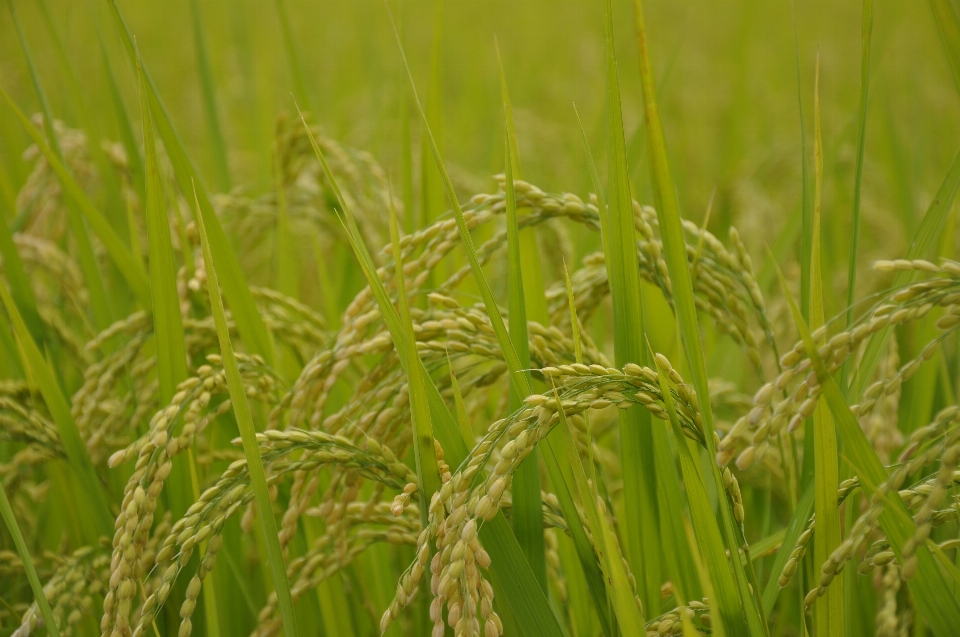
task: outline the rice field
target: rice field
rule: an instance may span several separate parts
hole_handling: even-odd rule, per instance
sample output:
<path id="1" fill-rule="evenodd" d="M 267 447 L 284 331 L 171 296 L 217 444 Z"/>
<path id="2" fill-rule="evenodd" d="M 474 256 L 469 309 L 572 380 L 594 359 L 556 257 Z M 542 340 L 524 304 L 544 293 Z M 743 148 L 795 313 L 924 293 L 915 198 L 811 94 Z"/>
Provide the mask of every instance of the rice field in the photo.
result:
<path id="1" fill-rule="evenodd" d="M 953 0 L 852 2 L 396 1 L 7 0 L 0 9 L 0 594 L 0 635 L 139 637 L 175 636 L 690 637 L 952 637 L 960 632 L 960 275 L 957 192 L 960 188 L 960 8 Z"/>

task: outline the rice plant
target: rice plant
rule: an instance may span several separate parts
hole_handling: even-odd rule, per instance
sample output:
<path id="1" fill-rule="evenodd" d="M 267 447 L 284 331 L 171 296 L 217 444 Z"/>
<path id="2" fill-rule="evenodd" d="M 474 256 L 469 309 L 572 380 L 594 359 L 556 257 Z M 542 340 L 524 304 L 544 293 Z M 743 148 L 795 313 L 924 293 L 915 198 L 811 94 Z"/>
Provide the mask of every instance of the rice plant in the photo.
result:
<path id="1" fill-rule="evenodd" d="M 750 122 L 768 115 L 740 92 L 723 127 L 720 182 L 698 208 L 706 145 L 683 134 L 682 102 L 707 92 L 682 80 L 661 34 L 691 23 L 668 7 L 610 1 L 510 7 L 510 28 L 484 42 L 449 25 L 485 27 L 471 3 L 391 3 L 329 8 L 330 30 L 362 28 L 377 37 L 302 38 L 304 21 L 325 9 L 291 2 L 149 7 L 109 0 L 81 4 L 8 0 L 2 14 L 0 136 L 0 634 L 123 637 L 225 635 L 628 637 L 643 635 L 949 637 L 960 632 L 960 259 L 957 254 L 958 126 L 936 110 L 960 97 L 960 19 L 951 1 L 832 9 L 743 5 L 742 33 L 759 35 L 764 10 L 779 18 L 780 65 L 765 91 L 792 107 L 789 145 L 761 144 L 759 167 L 745 177 L 733 165 Z M 908 71 L 935 126 L 875 106 L 898 78 L 882 48 L 905 37 L 927 54 Z M 548 61 L 551 33 L 567 33 L 586 55 L 588 91 L 573 90 L 554 60 L 555 85 L 521 62 L 518 41 Z M 465 50 L 481 59 L 491 77 L 454 91 L 445 72 Z M 849 61 L 830 35 L 821 49 L 800 36 L 813 18 L 857 34 Z M 563 105 L 564 133 L 537 124 L 532 112 L 556 113 L 555 92 L 577 97 Z M 357 47 L 389 71 L 339 74 L 330 67 L 358 68 Z M 855 90 L 844 92 L 831 77 L 842 64 L 855 70 Z M 930 137 L 911 163 L 901 134 Z M 474 118 L 463 130 L 449 127 L 451 109 Z M 343 122 L 367 135 L 368 151 L 353 144 Z M 746 45 L 733 54 L 745 78 L 752 57 Z M 196 89 L 169 80 L 188 68 Z M 355 97 L 380 82 L 389 96 Z M 338 89 L 365 106 L 338 102 Z M 276 33 L 258 32 L 268 14 Z"/>

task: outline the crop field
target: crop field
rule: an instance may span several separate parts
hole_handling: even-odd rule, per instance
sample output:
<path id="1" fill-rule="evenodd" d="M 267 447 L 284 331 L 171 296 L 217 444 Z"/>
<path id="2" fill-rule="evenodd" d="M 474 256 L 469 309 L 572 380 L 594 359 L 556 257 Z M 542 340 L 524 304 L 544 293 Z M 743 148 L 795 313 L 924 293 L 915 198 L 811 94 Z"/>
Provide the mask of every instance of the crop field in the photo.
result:
<path id="1" fill-rule="evenodd" d="M 955 637 L 960 634 L 960 6 L 959 0 L 482 0 L 2 0 L 0 9 L 0 636 L 151 637 L 646 637 Z"/>

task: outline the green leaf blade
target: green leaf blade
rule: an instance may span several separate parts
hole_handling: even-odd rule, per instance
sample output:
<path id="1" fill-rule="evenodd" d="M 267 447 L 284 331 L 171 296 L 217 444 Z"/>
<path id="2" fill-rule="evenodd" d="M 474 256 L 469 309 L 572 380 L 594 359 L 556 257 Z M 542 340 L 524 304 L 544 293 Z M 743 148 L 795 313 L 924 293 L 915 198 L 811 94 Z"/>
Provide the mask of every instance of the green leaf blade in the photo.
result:
<path id="1" fill-rule="evenodd" d="M 836 432 L 829 409 L 821 400 L 813 416 L 815 507 L 817 532 L 813 540 L 814 564 L 823 565 L 841 543 L 841 532 L 838 497 L 839 481 L 839 456 Z M 815 330 L 825 323 L 821 256 L 821 211 L 823 172 L 823 152 L 819 100 L 819 60 L 818 56 L 815 74 L 814 124 L 815 190 L 810 272 L 810 323 Z M 817 636 L 842 637 L 845 626 L 844 594 L 842 580 L 845 574 L 841 572 L 836 575 L 837 580 L 814 605 L 814 616 Z"/>
<path id="2" fill-rule="evenodd" d="M 700 405 L 708 463 L 703 480 L 711 480 L 718 494 L 723 492 L 723 481 L 716 461 L 716 437 L 703 349 L 701 338 L 678 201 L 668 161 L 665 137 L 659 113 L 641 0 L 634 0 L 641 73 L 651 158 L 652 183 L 666 262 L 673 290 L 673 297 L 680 326 L 681 340 Z M 766 635 L 767 629 L 758 600 L 759 591 L 750 591 L 746 574 L 739 558 L 731 561 L 736 589 L 728 591 L 729 581 L 717 563 L 710 573 L 720 601 L 726 600 L 727 607 L 720 610 L 731 618 L 736 614 L 744 627 L 733 634 Z M 738 552 L 740 546 L 732 512 L 726 498 L 721 498 L 719 510 L 723 543 L 732 554 Z M 738 611 L 733 606 L 734 595 L 739 595 Z M 691 501 L 691 510 L 698 505 Z"/>
<path id="3" fill-rule="evenodd" d="M 151 113 L 147 100 L 142 69 L 138 63 L 138 78 L 143 119 L 143 135 L 146 159 L 145 174 L 146 201 L 145 205 L 154 329 L 156 341 L 157 371 L 159 382 L 159 398 L 162 405 L 167 405 L 175 393 L 177 384 L 187 377 L 186 351 L 180 307 L 180 302 L 176 287 L 176 269 L 171 234 L 164 201 L 157 157 Z"/>
<path id="4" fill-rule="evenodd" d="M 603 2 L 608 140 L 608 194 L 606 205 L 601 202 L 601 230 L 613 306 L 614 350 L 616 366 L 622 367 L 628 363 L 643 364 L 645 360 L 643 336 L 645 330 L 633 210 L 633 200 L 630 187 L 613 31 L 613 14 L 609 0 Z M 637 576 L 639 593 L 646 608 L 657 608 L 660 596 L 662 547 L 661 543 L 655 454 L 649 415 L 645 410 L 636 407 L 618 412 L 621 447 L 621 464 L 624 475 L 624 533 L 627 545 L 628 560 Z"/>
<path id="5" fill-rule="evenodd" d="M 219 116 L 212 73 L 206 41 L 205 30 L 203 26 L 199 0 L 191 0 L 191 6 L 194 30 L 194 43 L 196 52 L 198 72 L 200 76 L 204 108 L 206 115 L 217 174 L 217 183 L 222 191 L 227 192 L 231 186 L 231 182 L 226 145 Z"/>
<path id="6" fill-rule="evenodd" d="M 821 399 L 826 401 L 834 417 L 839 439 L 843 447 L 843 456 L 859 479 L 867 494 L 871 495 L 890 477 L 846 402 L 835 380 L 828 372 L 819 355 L 817 346 L 795 302 L 789 293 L 783 274 L 778 270 L 781 286 L 821 386 L 822 394 Z M 907 582 L 921 613 L 937 637 L 947 637 L 954 634 L 960 622 L 960 600 L 951 594 L 944 594 L 951 589 L 928 547 L 922 544 L 916 549 L 917 574 Z M 916 526 L 906 506 L 897 492 L 886 495 L 880 518 L 880 525 L 898 559 L 902 559 L 903 545 L 916 533 Z"/>
<path id="7" fill-rule="evenodd" d="M 82 537 L 85 544 L 94 544 L 100 535 L 111 535 L 114 517 L 109 508 L 107 495 L 99 480 L 67 401 L 62 392 L 55 376 L 31 335 L 6 285 L 0 285 L 0 299 L 5 307 L 18 343 L 24 369 L 35 381 L 55 425 L 68 462 L 77 480 L 73 494 L 92 515 L 82 517 L 83 529 L 72 529 L 73 536 L 78 539 Z"/>
<path id="8" fill-rule="evenodd" d="M 196 219 L 202 245 L 207 275 L 207 285 L 231 401 L 239 430 L 254 492 L 257 512 L 266 547 L 269 564 L 285 633 L 289 637 L 294 637 L 298 634 L 295 613 L 277 528 L 253 421 L 245 389 L 231 342 L 220 292 L 218 278 L 210 241 L 204 225 L 203 215 L 198 211 Z M 195 199 L 198 208 L 200 203 Z"/>
<path id="9" fill-rule="evenodd" d="M 480 536 L 491 557 L 496 584 L 505 592 L 505 600 L 513 611 L 526 637 L 562 637 L 564 633 L 533 573 L 502 511 L 493 520 L 485 522 L 480 529 Z M 348 236 L 392 338 L 396 344 L 404 342 L 404 330 L 399 314 L 391 302 L 358 230 L 337 182 L 316 140 L 308 128 L 308 136 L 314 151 L 329 182 L 343 214 Z M 459 466 L 468 456 L 470 449 L 457 423 L 423 365 L 422 361 L 417 357 L 426 391 L 434 433 L 444 450 L 444 456 L 449 466 Z M 400 361 L 409 377 L 410 372 L 406 367 L 410 362 L 404 355 Z"/>
<path id="10" fill-rule="evenodd" d="M 546 551 L 544 538 L 539 457 L 538 451 L 534 449 L 518 468 L 513 479 L 513 522 L 515 533 L 543 590 L 547 590 Z M 516 349 L 520 370 L 530 369 L 530 357 L 522 263 L 512 160 L 509 138 L 505 138 L 506 207 L 508 250 L 508 293 L 509 297 L 508 314 L 510 340 Z M 510 388 L 510 407 L 511 413 L 520 407 L 525 396 L 519 395 L 514 387 Z M 532 387 L 529 372 L 520 371 L 526 378 L 527 385 Z"/>
<path id="11" fill-rule="evenodd" d="M 32 591 L 41 613 L 49 637 L 59 637 L 59 631 L 53 614 L 36 571 L 29 549 L 26 544 L 3 486 L 0 483 L 0 514 L 6 525 L 16 547 L 28 579 Z"/>
<path id="12" fill-rule="evenodd" d="M 149 311 L 152 307 L 151 302 L 149 277 L 106 219 L 100 212 L 71 175 L 55 147 L 51 147 L 22 111 L 15 104 L 7 93 L 0 88 L 0 93 L 57 175 L 67 195 L 93 229 L 141 304 Z"/>
<path id="13" fill-rule="evenodd" d="M 263 357 L 269 365 L 274 366 L 276 359 L 274 347 L 263 319 L 248 286 L 237 256 L 231 246 L 213 207 L 208 193 L 187 154 L 170 117 L 160 98 L 147 67 L 142 65 L 148 101 L 161 139 L 170 159 L 178 186 L 188 200 L 196 200 L 210 241 L 212 253 L 217 260 L 224 295 L 232 310 L 232 315 L 244 344 L 254 353 Z M 112 12 L 126 50 L 134 67 L 137 59 L 133 38 L 120 12 L 115 0 L 109 0 Z"/>

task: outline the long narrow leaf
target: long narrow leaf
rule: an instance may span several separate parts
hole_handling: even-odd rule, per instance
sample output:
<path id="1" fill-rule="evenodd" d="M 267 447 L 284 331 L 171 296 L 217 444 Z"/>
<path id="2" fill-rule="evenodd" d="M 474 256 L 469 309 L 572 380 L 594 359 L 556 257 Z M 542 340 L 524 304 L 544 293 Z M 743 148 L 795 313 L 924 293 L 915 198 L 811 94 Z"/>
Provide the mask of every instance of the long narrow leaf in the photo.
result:
<path id="1" fill-rule="evenodd" d="M 795 0 L 791 0 L 791 13 L 793 32 L 797 84 L 797 101 L 800 129 L 801 169 L 801 241 L 800 254 L 801 284 L 801 307 L 805 316 L 809 315 L 809 306 L 810 274 L 809 269 L 812 240 L 812 208 L 810 202 L 810 196 L 806 124 L 803 105 L 803 86 L 799 39 L 797 25 Z"/>
<path id="2" fill-rule="evenodd" d="M 55 619 L 36 571 L 31 555 L 21 532 L 2 484 L 0 484 L 0 517 L 2 517 L 13 540 L 18 552 L 36 601 L 41 612 L 47 632 L 50 637 L 59 637 L 59 633 Z"/>
<path id="3" fill-rule="evenodd" d="M 284 45 L 286 49 L 293 84 L 294 94 L 298 102 L 305 105 L 308 110 L 313 110 L 309 92 L 307 91 L 301 59 L 292 34 L 289 17 L 287 13 L 285 0 L 275 0 L 276 7 L 281 29 Z"/>
<path id="4" fill-rule="evenodd" d="M 904 258 L 910 260 L 925 258 L 934 247 L 948 216 L 953 209 L 953 204 L 960 187 L 960 152 L 958 152 L 914 236 Z M 872 335 L 866 346 L 857 374 L 859 381 L 857 396 L 861 393 L 872 380 L 881 355 L 885 350 L 891 327 L 886 327 Z M 919 273 L 913 270 L 897 271 L 893 283 L 893 288 L 898 289 L 916 280 Z"/>
<path id="5" fill-rule="evenodd" d="M 799 537 L 806 529 L 809 520 L 814 508 L 815 498 L 815 484 L 809 483 L 800 498 L 786 529 L 782 544 L 777 553 L 770 571 L 771 575 L 764 589 L 762 600 L 764 611 L 768 616 L 774 609 L 780 589 L 778 580 L 796 544 Z"/>
<path id="6" fill-rule="evenodd" d="M 534 226 L 520 231 L 520 258 L 526 311 L 529 319 L 548 326 L 549 322 L 544 282 L 538 245 Z M 500 77 L 501 95 L 504 108 L 508 143 L 514 179 L 523 179 L 520 159 L 512 104 L 509 93 L 505 72 L 500 54 L 498 43 L 496 48 Z M 517 214 L 522 216 L 524 211 L 518 209 Z"/>
<path id="7" fill-rule="evenodd" d="M 502 317 L 482 270 L 467 224 L 426 115 L 415 89 L 415 85 L 396 28 L 394 33 L 409 80 L 415 103 L 420 113 L 432 153 L 444 185 L 447 198 L 453 209 L 458 231 L 486 310 L 506 363 L 512 391 L 525 398 L 532 393 L 531 384 L 503 321 Z M 573 499 L 570 493 L 573 483 L 570 466 L 566 458 L 569 451 L 562 445 L 556 444 L 549 435 L 544 441 L 545 451 L 543 456 L 548 473 L 555 490 L 567 490 L 558 496 L 568 525 L 580 525 L 579 514 L 572 507 Z"/>
<path id="8" fill-rule="evenodd" d="M 33 379 L 38 387 L 57 430 L 68 462 L 78 483 L 73 494 L 92 515 L 82 517 L 85 526 L 82 530 L 86 542 L 93 544 L 99 535 L 110 535 L 113 527 L 113 516 L 109 509 L 107 495 L 98 478 L 67 401 L 62 392 L 54 375 L 32 337 L 14 301 L 5 285 L 0 285 L 0 296 L 10 319 L 18 343 L 24 369 Z"/>
<path id="9" fill-rule="evenodd" d="M 747 627 L 742 616 L 736 609 L 739 604 L 736 599 L 737 589 L 726 560 L 720 529 L 710 507 L 702 469 L 690 448 L 690 444 L 681 429 L 670 387 L 668 383 L 661 359 L 654 357 L 662 397 L 679 451 L 681 467 L 690 505 L 692 520 L 702 559 L 706 560 L 710 583 L 716 596 L 719 613 L 712 629 L 720 636 L 727 634 L 735 635 L 746 634 Z"/>
<path id="10" fill-rule="evenodd" d="M 142 69 L 138 63 L 138 78 L 143 119 L 143 135 L 146 159 L 145 170 L 146 201 L 145 205 L 154 329 L 156 344 L 157 370 L 159 381 L 159 396 L 161 405 L 167 405 L 175 393 L 177 384 L 187 377 L 186 350 L 180 308 L 180 302 L 176 286 L 176 267 L 169 224 L 162 190 L 150 109 L 147 99 Z"/>
<path id="11" fill-rule="evenodd" d="M 641 428 L 649 430 L 652 446 L 641 458 L 651 463 L 656 470 L 657 506 L 659 513 L 659 537 L 664 559 L 679 588 L 689 595 L 697 594 L 701 588 L 695 583 L 697 578 L 693 565 L 693 559 L 686 542 L 677 541 L 683 536 L 683 521 L 681 511 L 681 492 L 679 480 L 675 469 L 675 462 L 664 429 L 652 426 L 651 416 L 644 410 L 638 416 Z M 598 196 L 599 205 L 602 210 L 607 208 L 595 162 L 589 147 L 585 132 L 577 114 L 591 178 Z M 575 347 L 579 348 L 579 332 L 571 286 L 567 275 L 568 301 L 574 326 Z M 642 314 L 635 318 L 637 331 L 642 331 L 644 323 Z M 638 359 L 643 363 L 647 362 L 647 356 L 642 356 Z M 578 351 L 577 356 L 578 362 L 582 362 Z M 607 236 L 613 235 L 613 231 L 608 231 Z M 622 449 L 621 458 L 626 454 Z"/>
<path id="12" fill-rule="evenodd" d="M 513 503 L 513 522 L 515 533 L 543 589 L 547 591 L 547 581 L 539 458 L 539 454 L 535 448 L 522 462 L 515 473 L 512 485 Z M 516 348 L 520 370 L 530 369 L 530 357 L 525 298 L 516 197 L 509 139 L 505 138 L 506 205 L 508 250 L 508 291 L 509 297 L 508 314 L 510 339 Z M 511 413 L 520 407 L 525 396 L 521 396 L 512 386 L 510 392 L 510 407 Z M 523 371 L 528 386 L 532 387 L 529 372 Z"/>
<path id="13" fill-rule="evenodd" d="M 718 493 L 723 493 L 723 482 L 718 466 L 713 460 L 716 456 L 716 438 L 706 370 L 691 277 L 689 269 L 679 207 L 667 157 L 666 143 L 658 109 L 641 0 L 634 0 L 637 28 L 641 76 L 650 144 L 653 190 L 664 248 L 664 255 L 673 289 L 674 302 L 680 325 L 681 338 L 697 396 L 699 397 L 709 467 L 707 471 Z M 759 591 L 751 592 L 744 569 L 739 559 L 731 560 L 737 590 L 724 590 L 726 578 L 714 569 L 710 571 L 720 601 L 727 600 L 727 608 L 720 611 L 732 616 L 735 612 L 731 601 L 739 591 L 740 621 L 746 623 L 743 630 L 734 631 L 733 623 L 728 628 L 738 634 L 764 635 L 767 629 L 755 596 Z M 740 549 L 732 512 L 726 498 L 721 498 L 719 509 L 722 537 L 727 550 L 734 554 Z M 691 511 L 697 507 L 691 502 Z"/>
<path id="14" fill-rule="evenodd" d="M 246 461 L 253 488 L 257 512 L 264 538 L 271 573 L 285 632 L 288 637 L 295 637 L 297 633 L 296 619 L 282 552 L 277 533 L 277 527 L 256 436 L 256 432 L 242 379 L 232 345 L 220 292 L 214 257 L 204 223 L 204 216 L 197 211 L 196 219 L 202 245 L 207 278 L 207 285 L 231 402 L 241 436 Z M 198 209 L 200 203 L 195 199 Z"/>
<path id="15" fill-rule="evenodd" d="M 873 23 L 873 0 L 863 0 L 861 60 L 861 80 L 858 116 L 857 154 L 856 161 L 850 249 L 848 268 L 847 325 L 851 326 L 854 316 L 854 305 L 861 218 L 862 179 L 865 150 L 867 112 L 869 89 L 871 46 Z"/>
<path id="16" fill-rule="evenodd" d="M 960 90 L 960 20 L 954 7 L 949 0 L 928 0 L 940 34 L 957 89 Z"/>
<path id="17" fill-rule="evenodd" d="M 408 390 L 411 408 L 415 458 L 422 503 L 427 503 L 440 488 L 440 478 L 424 374 L 416 347 L 416 340 L 406 293 L 397 216 L 391 195 L 389 209 L 391 242 L 395 267 L 395 277 L 397 288 L 397 304 L 404 331 L 402 341 L 394 344 L 407 360 L 408 380 Z M 427 528 L 428 505 L 420 506 L 422 527 Z M 354 225 L 351 229 L 351 236 L 360 237 Z"/>
<path id="18" fill-rule="evenodd" d="M 230 245 L 216 214 L 204 185 L 188 156 L 156 89 L 146 65 L 142 65 L 149 105 L 159 133 L 171 162 L 179 188 L 188 200 L 196 198 L 211 244 L 211 249 L 220 269 L 224 295 L 231 307 L 233 319 L 246 346 L 253 352 L 260 355 L 272 366 L 275 362 L 274 348 L 265 324 L 247 284 L 238 259 Z M 132 65 L 136 66 L 137 57 L 132 36 L 114 0 L 108 0 Z"/>
<path id="19" fill-rule="evenodd" d="M 839 484 L 839 465 L 836 433 L 828 407 L 821 400 L 813 416 L 815 507 L 817 526 L 813 549 L 815 564 L 823 564 L 841 542 L 839 507 L 837 496 Z M 821 210 L 823 167 L 823 155 L 819 101 L 819 56 L 815 69 L 814 130 L 815 183 L 813 229 L 810 271 L 810 323 L 814 330 L 824 324 L 824 296 L 821 267 Z M 838 581 L 828 589 L 823 597 L 818 599 L 813 609 L 817 637 L 842 637 L 845 625 L 844 616 L 844 593 L 842 583 Z M 837 580 L 843 580 L 843 573 L 837 573 Z"/>
<path id="20" fill-rule="evenodd" d="M 526 637 L 555 637 L 563 635 L 563 631 L 525 558 L 502 512 L 492 520 L 485 522 L 480 529 L 481 540 L 491 556 L 495 587 L 499 586 L 518 621 Z M 403 343 L 404 331 L 400 318 L 376 272 L 374 263 L 357 229 L 345 200 L 321 150 L 308 127 L 307 133 L 314 151 L 330 184 L 344 217 L 349 239 L 390 333 L 395 343 Z M 435 384 L 431 381 L 422 361 L 417 357 L 425 383 L 434 433 L 444 450 L 445 459 L 452 466 L 459 466 L 468 456 L 469 448 L 455 419 L 444 402 Z M 408 375 L 406 356 L 401 358 L 401 363 Z"/>
<path id="21" fill-rule="evenodd" d="M 98 327 L 104 328 L 110 323 L 112 316 L 103 277 L 98 265 L 86 226 L 71 199 L 67 201 L 68 222 L 76 242 L 80 266 L 87 284 L 94 317 Z M 16 7 L 12 0 L 8 0 L 8 5 L 27 65 L 34 91 L 40 104 L 44 119 L 44 125 L 50 144 L 57 159 L 63 164 L 63 156 L 55 130 L 52 112 L 33 61 L 31 52 L 21 27 Z M 3 93 L 5 99 L 13 107 L 13 102 Z"/>
<path id="22" fill-rule="evenodd" d="M 80 186 L 72 176 L 56 150 L 52 148 L 5 91 L 0 88 L 0 93 L 59 178 L 64 191 L 93 229 L 141 304 L 146 310 L 151 310 L 150 282 L 142 266 L 132 254 L 110 224 L 84 192 Z"/>
<path id="23" fill-rule="evenodd" d="M 217 169 L 217 182 L 222 191 L 228 191 L 231 185 L 230 172 L 227 157 L 226 145 L 219 117 L 212 75 L 200 8 L 200 0 L 192 0 L 191 4 L 194 32 L 194 43 L 196 51 L 198 71 L 200 76 L 204 106 L 207 118 L 214 157 L 214 163 Z"/>
<path id="24" fill-rule="evenodd" d="M 625 635 L 639 635 L 645 632 L 643 616 L 632 593 L 632 589 L 622 560 L 618 552 L 613 554 L 617 544 L 617 540 L 611 527 L 601 515 L 596 492 L 590 487 L 580 459 L 575 453 L 571 453 L 570 464 L 581 506 L 586 515 L 594 546 L 604 573 L 607 594 L 614 607 L 620 630 Z M 564 437 L 566 449 L 571 451 L 576 449 L 572 434 L 561 403 L 558 401 L 561 433 Z M 598 613 L 602 620 L 605 615 Z"/>
<path id="25" fill-rule="evenodd" d="M 168 405 L 176 391 L 178 384 L 187 378 L 187 355 L 176 278 L 176 266 L 160 175 L 150 106 L 148 104 L 142 68 L 138 55 L 137 74 L 140 97 L 145 157 L 145 207 L 149 260 L 157 375 L 160 405 Z M 168 500 L 172 513 L 182 515 L 199 494 L 199 489 L 192 489 L 195 470 L 192 452 L 186 456 L 176 459 L 169 477 Z"/>
<path id="26" fill-rule="evenodd" d="M 601 231 L 613 306 L 614 352 L 616 365 L 621 368 L 628 363 L 642 364 L 646 362 L 643 338 L 645 330 L 632 200 L 627 163 L 614 37 L 612 8 L 609 0 L 605 0 L 603 5 L 607 119 L 608 131 L 608 199 L 600 202 Z M 649 413 L 640 407 L 618 411 L 624 491 L 624 529 L 628 558 L 638 578 L 639 595 L 647 608 L 656 608 L 660 594 L 662 545 L 659 530 L 656 465 L 654 456 L 659 450 L 655 449 Z"/>
<path id="27" fill-rule="evenodd" d="M 583 364 L 582 343 L 579 320 L 577 315 L 575 295 L 565 263 L 564 270 L 570 316 L 575 359 L 577 363 Z M 596 608 L 597 615 L 600 619 L 606 634 L 613 634 L 615 630 L 615 625 L 609 616 L 610 606 L 605 595 L 601 595 L 601 590 L 592 582 L 587 582 Z M 588 413 L 583 413 L 587 434 L 589 479 L 595 486 L 600 484 L 596 468 L 596 461 L 594 455 L 594 442 Z M 575 546 L 583 566 L 584 575 L 588 576 L 590 565 L 583 560 L 583 555 L 579 546 Z M 571 455 L 579 460 L 576 451 L 576 446 L 568 444 Z M 583 493 L 578 481 L 578 491 Z M 576 467 L 574 467 L 575 474 L 576 478 Z"/>
<path id="28" fill-rule="evenodd" d="M 821 400 L 825 400 L 833 414 L 843 450 L 843 457 L 858 477 L 867 494 L 872 495 L 889 477 L 876 453 L 844 399 L 839 387 L 819 356 L 817 346 L 795 302 L 789 292 L 783 275 L 778 271 L 782 288 L 816 374 L 822 390 Z M 935 635 L 945 637 L 956 634 L 956 627 L 960 625 L 960 600 L 946 592 L 951 590 L 927 545 L 921 545 L 916 549 L 917 574 L 907 582 L 920 611 Z M 901 560 L 903 545 L 916 533 L 916 526 L 899 493 L 890 493 L 885 498 L 879 522 L 895 554 Z"/>
<path id="29" fill-rule="evenodd" d="M 14 298 L 34 339 L 40 343 L 43 336 L 43 326 L 37 308 L 36 299 L 29 280 L 24 269 L 22 261 L 14 243 L 12 234 L 5 219 L 0 219 L 0 257 L 3 263 L 3 268 Z"/>

